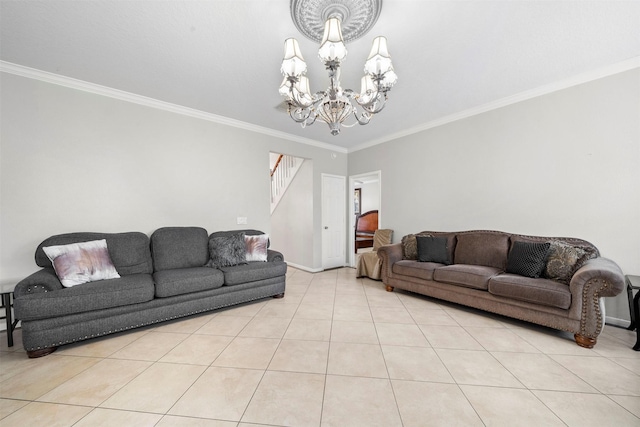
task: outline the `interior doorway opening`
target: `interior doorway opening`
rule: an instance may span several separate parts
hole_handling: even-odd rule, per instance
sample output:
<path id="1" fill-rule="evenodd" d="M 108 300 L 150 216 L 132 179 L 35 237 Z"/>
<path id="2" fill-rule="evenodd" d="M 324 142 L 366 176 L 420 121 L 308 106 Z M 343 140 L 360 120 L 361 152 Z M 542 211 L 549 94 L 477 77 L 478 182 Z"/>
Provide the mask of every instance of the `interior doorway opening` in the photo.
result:
<path id="1" fill-rule="evenodd" d="M 349 177 L 349 193 L 351 196 L 349 206 L 349 266 L 355 267 L 356 256 L 355 235 L 356 218 L 360 214 L 376 210 L 378 211 L 378 228 L 380 227 L 382 214 L 381 205 L 381 171 L 373 171 L 366 173 L 355 175 Z"/>

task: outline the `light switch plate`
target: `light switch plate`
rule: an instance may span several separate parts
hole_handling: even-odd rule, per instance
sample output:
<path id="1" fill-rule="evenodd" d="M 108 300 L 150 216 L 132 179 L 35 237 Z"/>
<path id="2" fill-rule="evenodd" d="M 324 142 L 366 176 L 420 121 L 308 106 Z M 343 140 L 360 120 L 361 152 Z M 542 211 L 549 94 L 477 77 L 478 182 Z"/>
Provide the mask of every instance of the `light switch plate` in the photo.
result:
<path id="1" fill-rule="evenodd" d="M 237 217 L 237 224 L 240 225 L 244 224 L 245 226 L 247 223 L 247 217 Z"/>

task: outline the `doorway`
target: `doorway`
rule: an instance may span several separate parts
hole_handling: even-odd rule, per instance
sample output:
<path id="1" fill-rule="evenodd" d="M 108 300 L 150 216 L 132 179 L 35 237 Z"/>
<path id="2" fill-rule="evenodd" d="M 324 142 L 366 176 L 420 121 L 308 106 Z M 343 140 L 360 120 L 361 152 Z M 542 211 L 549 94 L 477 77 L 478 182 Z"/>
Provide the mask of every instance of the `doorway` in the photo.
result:
<path id="1" fill-rule="evenodd" d="M 354 196 L 349 199 L 354 201 L 349 204 L 349 255 L 349 266 L 355 267 L 356 256 L 355 245 L 355 221 L 358 214 L 364 213 L 373 210 L 378 210 L 378 228 L 380 227 L 382 214 L 381 205 L 381 170 L 355 175 L 349 177 L 349 194 Z"/>

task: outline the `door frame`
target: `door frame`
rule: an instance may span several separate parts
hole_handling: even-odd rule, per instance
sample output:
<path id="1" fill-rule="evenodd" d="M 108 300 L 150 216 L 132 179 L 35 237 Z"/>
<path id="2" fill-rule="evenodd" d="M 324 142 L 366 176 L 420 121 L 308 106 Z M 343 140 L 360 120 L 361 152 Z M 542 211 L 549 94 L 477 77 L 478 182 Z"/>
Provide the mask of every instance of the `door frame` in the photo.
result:
<path id="1" fill-rule="evenodd" d="M 361 178 L 368 177 L 376 175 L 378 182 L 378 198 L 379 202 L 378 213 L 378 229 L 381 225 L 382 211 L 382 194 L 381 187 L 382 185 L 381 170 L 373 171 L 349 176 L 349 228 L 348 226 L 349 234 L 348 238 L 349 246 L 349 266 L 354 267 L 356 258 L 354 249 L 355 247 L 355 212 L 354 205 L 352 202 L 352 196 L 355 190 L 355 181 Z"/>

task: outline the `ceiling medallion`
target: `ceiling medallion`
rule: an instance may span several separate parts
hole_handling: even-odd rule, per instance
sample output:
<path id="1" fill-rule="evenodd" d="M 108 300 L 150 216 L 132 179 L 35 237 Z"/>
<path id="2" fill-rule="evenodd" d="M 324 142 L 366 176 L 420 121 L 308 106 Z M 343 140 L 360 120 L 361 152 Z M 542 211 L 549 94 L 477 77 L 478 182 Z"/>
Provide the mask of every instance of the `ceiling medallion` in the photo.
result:
<path id="1" fill-rule="evenodd" d="M 366 34 L 376 23 L 382 7 L 382 0 L 291 0 L 291 16 L 296 27 L 306 37 L 318 43 L 322 40 L 325 24 L 330 17 L 337 17 L 341 22 L 341 28 L 344 41 L 348 42 L 356 40 Z"/>

